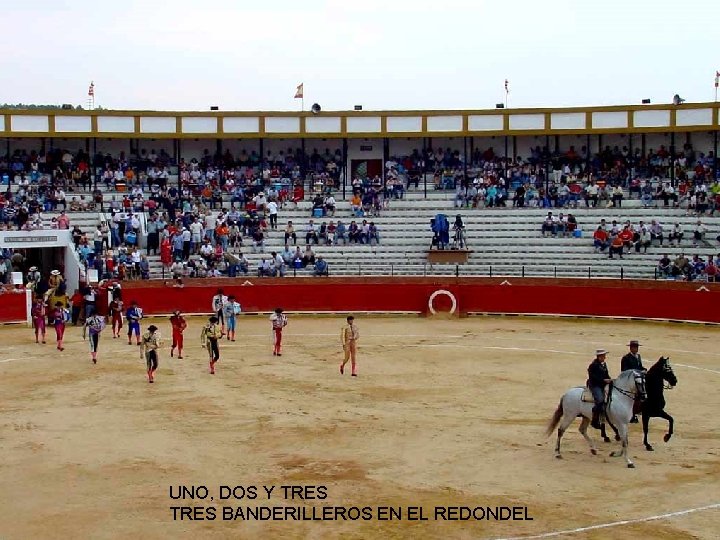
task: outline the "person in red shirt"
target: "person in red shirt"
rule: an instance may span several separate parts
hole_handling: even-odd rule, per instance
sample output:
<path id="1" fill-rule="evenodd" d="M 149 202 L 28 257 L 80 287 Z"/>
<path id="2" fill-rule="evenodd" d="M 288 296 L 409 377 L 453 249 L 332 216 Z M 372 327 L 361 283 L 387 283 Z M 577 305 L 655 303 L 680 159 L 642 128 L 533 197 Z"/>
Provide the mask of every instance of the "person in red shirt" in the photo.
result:
<path id="1" fill-rule="evenodd" d="M 63 343 L 66 319 L 66 310 L 61 302 L 56 302 L 54 310 L 51 312 L 49 320 L 54 327 L 56 332 L 57 348 L 60 352 L 64 350 Z"/>
<path id="2" fill-rule="evenodd" d="M 613 253 L 617 253 L 622 260 L 623 254 L 624 244 L 622 238 L 618 233 L 612 240 L 610 247 L 609 254 L 609 258 L 613 260 Z"/>
<path id="3" fill-rule="evenodd" d="M 46 337 L 46 320 L 47 312 L 45 304 L 42 297 L 38 297 L 34 302 L 31 311 L 32 321 L 35 333 L 36 343 L 40 343 L 39 338 L 42 337 L 42 344 L 46 343 L 45 335 Z"/>
<path id="4" fill-rule="evenodd" d="M 621 240 L 624 247 L 627 247 L 628 251 L 629 251 L 633 244 L 633 240 L 634 236 L 633 232 L 628 225 L 625 225 L 622 231 L 617 235 Z M 622 251 L 620 253 L 622 256 Z"/>
<path id="5" fill-rule="evenodd" d="M 178 352 L 178 358 L 182 360 L 183 338 L 183 333 L 187 326 L 187 323 L 179 310 L 175 310 L 173 314 L 170 318 L 170 322 L 172 327 L 172 343 L 170 356 L 174 357 L 174 350 L 177 346 Z"/>
<path id="6" fill-rule="evenodd" d="M 282 340 L 282 334 L 283 328 L 288 324 L 287 316 L 283 313 L 283 309 L 278 307 L 270 317 L 273 335 L 273 356 L 282 356 L 281 352 Z"/>
<path id="7" fill-rule="evenodd" d="M 108 315 L 110 316 L 112 328 L 113 338 L 120 338 L 120 331 L 123 326 L 123 302 L 120 298 L 116 298 L 111 301 L 108 308 Z"/>
<path id="8" fill-rule="evenodd" d="M 83 306 L 84 298 L 80 291 L 76 289 L 74 293 L 71 298 L 72 311 L 71 312 L 71 318 L 73 326 L 76 326 Z"/>
<path id="9" fill-rule="evenodd" d="M 609 243 L 609 236 L 607 232 L 600 225 L 597 229 L 593 235 L 593 241 L 594 247 L 596 252 L 603 251 L 608 247 Z"/>
<path id="10" fill-rule="evenodd" d="M 160 246 L 160 256 L 162 264 L 166 267 L 170 267 L 172 263 L 172 247 L 169 239 L 166 235 L 163 239 Z"/>
<path id="11" fill-rule="evenodd" d="M 713 261 L 712 255 L 708 256 L 708 260 L 704 270 L 707 277 L 708 282 L 714 282 L 718 281 L 718 275 L 720 271 Z"/>

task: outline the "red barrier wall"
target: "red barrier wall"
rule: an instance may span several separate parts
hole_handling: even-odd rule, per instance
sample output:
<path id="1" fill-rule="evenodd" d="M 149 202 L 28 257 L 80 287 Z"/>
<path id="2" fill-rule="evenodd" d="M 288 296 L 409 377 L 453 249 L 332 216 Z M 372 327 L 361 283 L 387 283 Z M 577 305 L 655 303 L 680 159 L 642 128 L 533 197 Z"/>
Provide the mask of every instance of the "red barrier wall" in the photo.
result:
<path id="1" fill-rule="evenodd" d="M 7 292 L 0 295 L 0 323 L 21 322 L 26 322 L 26 297 L 24 289 L 21 293 L 11 293 Z"/>
<path id="2" fill-rule="evenodd" d="M 124 284 L 123 297 L 126 304 L 136 299 L 147 314 L 165 314 L 177 309 L 187 313 L 210 313 L 211 299 L 218 287 L 222 287 L 226 295 L 234 294 L 246 312 L 270 311 L 280 305 L 287 311 L 338 312 L 371 312 L 406 311 L 427 313 L 430 294 L 440 289 L 449 291 L 456 299 L 458 310 L 463 313 L 474 312 L 609 316 L 699 321 L 720 323 L 720 311 L 716 307 L 720 299 L 720 284 L 651 281 L 526 279 L 514 278 L 381 278 L 311 279 L 257 280 L 248 281 L 238 280 L 187 280 L 184 289 L 167 286 L 162 282 L 129 282 Z M 438 295 L 434 302 L 436 311 L 449 311 L 452 299 L 445 295 Z"/>

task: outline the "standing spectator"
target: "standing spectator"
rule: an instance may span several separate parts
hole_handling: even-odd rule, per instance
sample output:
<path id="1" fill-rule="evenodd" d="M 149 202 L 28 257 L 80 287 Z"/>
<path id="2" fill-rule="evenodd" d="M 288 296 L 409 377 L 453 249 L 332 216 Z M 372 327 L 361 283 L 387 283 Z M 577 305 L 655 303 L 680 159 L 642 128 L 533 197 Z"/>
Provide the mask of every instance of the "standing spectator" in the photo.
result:
<path id="1" fill-rule="evenodd" d="M 277 230 L 278 205 L 275 200 L 270 200 L 267 204 L 267 209 L 269 216 L 269 222 L 271 230 Z"/>

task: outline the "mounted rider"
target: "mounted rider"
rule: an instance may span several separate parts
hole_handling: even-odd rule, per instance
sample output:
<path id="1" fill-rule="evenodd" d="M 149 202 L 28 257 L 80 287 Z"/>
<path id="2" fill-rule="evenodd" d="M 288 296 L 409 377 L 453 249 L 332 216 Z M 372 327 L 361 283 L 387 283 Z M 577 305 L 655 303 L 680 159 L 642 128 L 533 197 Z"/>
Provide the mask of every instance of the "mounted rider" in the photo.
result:
<path id="1" fill-rule="evenodd" d="M 642 364 L 641 356 L 639 352 L 639 341 L 635 340 L 631 340 L 628 344 L 630 352 L 623 356 L 621 360 L 621 372 L 631 369 L 635 370 L 646 371 Z M 631 423 L 638 423 L 638 419 L 636 415 L 632 416 Z"/>
<path id="2" fill-rule="evenodd" d="M 596 349 L 596 357 L 588 367 L 588 376 L 587 385 L 593 396 L 594 404 L 592 411 L 593 415 L 591 426 L 596 429 L 601 429 L 600 420 L 600 414 L 604 411 L 605 395 L 605 386 L 612 382 L 608 370 L 605 360 L 607 355 L 607 351 L 603 349 Z"/>

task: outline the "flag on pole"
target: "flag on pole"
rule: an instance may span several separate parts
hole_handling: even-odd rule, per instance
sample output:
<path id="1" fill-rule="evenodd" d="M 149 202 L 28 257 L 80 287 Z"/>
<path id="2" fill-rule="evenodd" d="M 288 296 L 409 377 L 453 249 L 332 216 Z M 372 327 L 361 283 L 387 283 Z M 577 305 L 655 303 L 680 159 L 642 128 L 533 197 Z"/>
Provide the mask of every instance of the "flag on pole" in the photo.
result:
<path id="1" fill-rule="evenodd" d="M 304 83 L 301 83 L 301 84 L 297 86 L 296 92 L 294 98 L 296 99 L 300 98 L 301 99 L 304 97 L 303 92 L 304 89 L 303 88 Z"/>
<path id="2" fill-rule="evenodd" d="M 94 97 L 94 82 L 91 82 L 88 91 L 88 96 Z"/>
<path id="3" fill-rule="evenodd" d="M 504 85 L 506 94 L 509 93 L 509 83 L 508 79 L 505 79 L 505 81 Z"/>
<path id="4" fill-rule="evenodd" d="M 715 86 L 717 89 L 720 85 L 720 71 L 716 71 L 715 82 Z"/>

